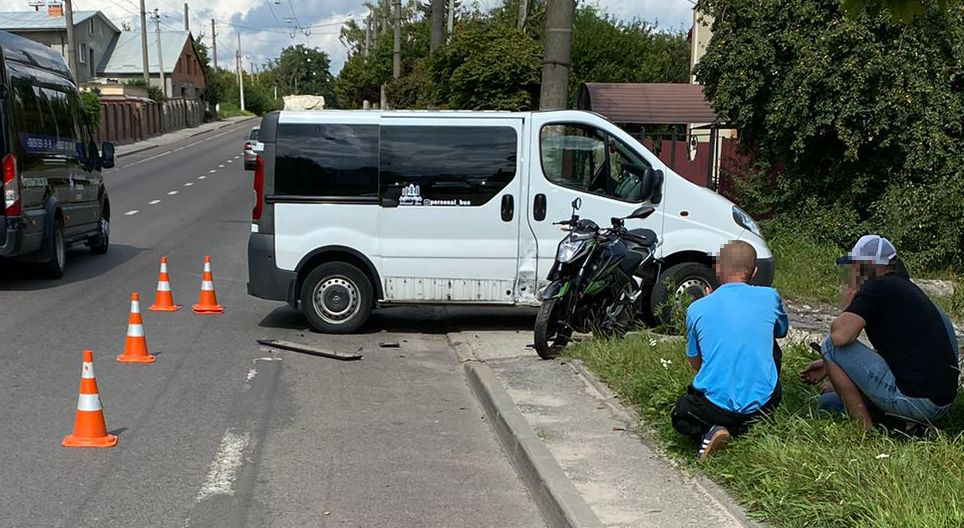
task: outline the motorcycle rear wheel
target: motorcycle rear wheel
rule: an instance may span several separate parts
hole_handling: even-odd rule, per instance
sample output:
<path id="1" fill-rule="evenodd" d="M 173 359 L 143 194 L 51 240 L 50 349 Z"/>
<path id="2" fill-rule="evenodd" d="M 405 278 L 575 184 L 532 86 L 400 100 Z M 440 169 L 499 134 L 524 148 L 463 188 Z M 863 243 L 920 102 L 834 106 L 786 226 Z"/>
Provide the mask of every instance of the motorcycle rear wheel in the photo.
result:
<path id="1" fill-rule="evenodd" d="M 546 360 L 558 357 L 571 338 L 572 328 L 560 328 L 557 306 L 561 306 L 560 299 L 549 299 L 544 301 L 540 307 L 535 323 L 534 336 L 534 346 L 539 357 Z"/>

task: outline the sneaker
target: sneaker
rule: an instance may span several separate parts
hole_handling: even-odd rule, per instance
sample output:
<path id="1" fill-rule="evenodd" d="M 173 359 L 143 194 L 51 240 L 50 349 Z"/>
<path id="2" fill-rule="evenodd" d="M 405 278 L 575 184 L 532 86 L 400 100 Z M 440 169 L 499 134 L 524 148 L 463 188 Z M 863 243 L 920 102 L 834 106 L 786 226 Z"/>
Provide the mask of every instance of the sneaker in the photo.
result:
<path id="1" fill-rule="evenodd" d="M 701 443 L 700 448 L 697 454 L 698 459 L 704 459 L 725 445 L 730 440 L 731 436 L 730 432 L 723 426 L 714 425 L 710 429 L 703 437 Z"/>

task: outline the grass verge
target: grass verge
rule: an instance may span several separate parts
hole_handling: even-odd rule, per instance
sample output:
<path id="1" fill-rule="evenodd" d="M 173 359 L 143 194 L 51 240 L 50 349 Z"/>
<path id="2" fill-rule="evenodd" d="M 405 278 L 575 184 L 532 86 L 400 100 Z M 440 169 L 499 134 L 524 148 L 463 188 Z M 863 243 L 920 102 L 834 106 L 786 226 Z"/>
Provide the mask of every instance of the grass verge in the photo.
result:
<path id="1" fill-rule="evenodd" d="M 219 108 L 219 113 L 218 115 L 220 119 L 242 116 L 254 116 L 253 112 L 245 111 L 241 111 L 239 106 L 228 102 L 221 102 Z"/>
<path id="2" fill-rule="evenodd" d="M 693 377 L 680 340 L 658 342 L 641 334 L 617 341 L 590 340 L 571 347 L 566 354 L 580 359 L 619 395 L 633 404 L 669 453 L 700 467 L 735 496 L 754 517 L 778 527 L 891 527 L 964 527 L 964 402 L 961 398 L 927 438 L 919 439 L 879 430 L 863 434 L 844 418 L 818 414 L 811 405 L 815 390 L 797 379 L 796 373 L 815 356 L 802 344 L 785 345 L 783 372 L 784 399 L 777 411 L 742 437 L 735 439 L 723 452 L 702 464 L 693 460 L 696 445 L 670 428 L 670 409 Z"/>

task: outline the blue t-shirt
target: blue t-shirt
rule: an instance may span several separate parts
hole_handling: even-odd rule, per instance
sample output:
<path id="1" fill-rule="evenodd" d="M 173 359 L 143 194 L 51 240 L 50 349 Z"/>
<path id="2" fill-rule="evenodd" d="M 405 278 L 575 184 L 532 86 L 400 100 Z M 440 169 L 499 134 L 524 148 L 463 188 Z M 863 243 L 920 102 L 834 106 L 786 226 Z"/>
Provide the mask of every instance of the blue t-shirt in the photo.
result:
<path id="1" fill-rule="evenodd" d="M 757 411 L 769 400 L 778 380 L 778 375 L 774 359 L 774 338 L 787 335 L 788 320 L 778 293 L 773 288 L 752 286 L 742 283 L 729 283 L 720 287 L 710 295 L 692 303 L 687 312 L 687 355 L 692 358 L 702 356 L 702 364 L 693 382 L 693 387 L 703 393 L 708 400 L 719 407 L 734 413 L 749 414 Z"/>

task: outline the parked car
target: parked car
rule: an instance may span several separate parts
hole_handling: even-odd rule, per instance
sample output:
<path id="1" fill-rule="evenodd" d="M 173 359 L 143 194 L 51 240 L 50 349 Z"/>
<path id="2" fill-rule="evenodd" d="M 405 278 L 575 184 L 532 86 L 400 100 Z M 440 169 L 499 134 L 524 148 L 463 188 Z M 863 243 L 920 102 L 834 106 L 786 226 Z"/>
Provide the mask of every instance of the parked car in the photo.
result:
<path id="1" fill-rule="evenodd" d="M 300 308 L 318 331 L 337 333 L 357 331 L 375 306 L 414 303 L 508 305 L 538 305 L 562 232 L 552 222 L 569 214 L 571 201 L 580 197 L 584 218 L 626 217 L 647 203 L 657 210 L 647 218 L 627 218 L 626 229 L 652 229 L 662 241 L 656 255 L 664 264 L 644 304 L 658 313 L 675 290 L 701 297 L 706 286 L 716 286 L 711 257 L 729 240 L 744 239 L 756 248 L 759 258 L 756 284 L 772 283 L 773 259 L 754 221 L 724 197 L 680 178 L 634 138 L 598 114 L 569 110 L 546 112 L 271 112 L 262 119 L 260 139 L 265 149 L 256 159 L 252 229 L 248 246 L 249 293 L 260 298 L 283 301 Z"/>
<path id="2" fill-rule="evenodd" d="M 244 170 L 254 170 L 255 166 L 255 161 L 258 153 L 263 149 L 263 145 L 259 141 L 260 127 L 257 126 L 252 128 L 248 138 L 245 141 L 243 148 Z"/>
<path id="3" fill-rule="evenodd" d="M 81 103 L 79 92 L 61 55 L 48 47 L 0 30 L 0 129 L 2 152 L 3 211 L 0 217 L 0 256 L 41 264 L 44 274 L 55 279 L 63 275 L 66 263 L 66 250 L 71 245 L 85 242 L 96 255 L 108 251 L 111 208 L 101 171 L 114 166 L 114 146 L 107 142 L 98 150 Z"/>

